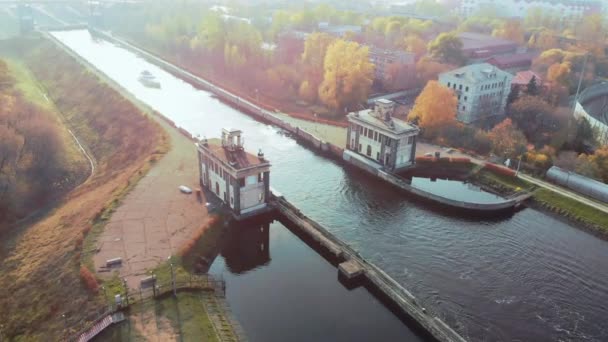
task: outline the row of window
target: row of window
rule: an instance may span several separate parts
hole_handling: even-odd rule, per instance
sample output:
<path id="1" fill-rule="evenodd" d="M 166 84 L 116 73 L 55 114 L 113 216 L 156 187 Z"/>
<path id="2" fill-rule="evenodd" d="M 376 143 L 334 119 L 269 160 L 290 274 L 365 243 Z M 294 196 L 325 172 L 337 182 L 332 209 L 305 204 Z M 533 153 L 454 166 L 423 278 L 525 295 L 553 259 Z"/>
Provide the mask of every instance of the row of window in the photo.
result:
<path id="1" fill-rule="evenodd" d="M 495 89 L 499 87 L 503 87 L 504 85 L 504 81 L 499 82 L 494 83 L 490 84 L 484 85 L 481 87 L 482 92 L 484 90 Z"/>
<path id="2" fill-rule="evenodd" d="M 377 142 L 383 143 L 384 142 L 389 148 L 393 139 L 392 139 L 386 136 L 385 136 L 377 131 L 372 130 L 362 126 L 354 125 L 353 126 L 353 131 L 356 131 L 358 126 L 359 133 L 364 136 Z"/>
<path id="3" fill-rule="evenodd" d="M 458 87 L 458 90 L 463 90 L 463 86 L 462 84 L 458 85 L 456 83 L 452 84 L 450 83 L 452 82 L 448 82 L 447 85 L 448 88 L 452 87 L 455 91 Z M 465 89 L 466 92 L 468 92 L 470 87 L 466 86 Z"/>

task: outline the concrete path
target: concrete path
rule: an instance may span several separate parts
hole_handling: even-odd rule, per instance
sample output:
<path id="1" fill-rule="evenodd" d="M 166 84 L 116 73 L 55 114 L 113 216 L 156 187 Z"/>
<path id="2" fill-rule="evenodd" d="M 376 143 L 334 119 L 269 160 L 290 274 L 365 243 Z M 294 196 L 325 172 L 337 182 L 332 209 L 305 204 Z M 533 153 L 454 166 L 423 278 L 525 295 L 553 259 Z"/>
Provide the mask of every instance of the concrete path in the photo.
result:
<path id="1" fill-rule="evenodd" d="M 109 274 L 118 269 L 121 277 L 126 278 L 130 288 L 138 289 L 140 280 L 145 276 L 146 271 L 155 267 L 177 252 L 192 235 L 195 230 L 205 223 L 208 218 L 206 207 L 197 198 L 195 194 L 183 194 L 177 189 L 181 184 L 195 189 L 198 185 L 198 177 L 197 160 L 194 143 L 183 136 L 162 120 L 157 119 L 171 138 L 172 147 L 168 153 L 152 167 L 149 172 L 123 200 L 119 208 L 115 211 L 98 240 L 98 253 L 93 257 L 96 270 L 101 271 L 100 275 Z M 103 272 L 105 268 L 106 260 L 121 257 L 123 261 L 122 266 L 116 268 L 107 273 Z"/>
<path id="2" fill-rule="evenodd" d="M 559 186 L 552 184 L 530 176 L 520 173 L 519 173 L 518 177 L 524 180 L 549 190 L 553 191 L 562 195 L 580 202 L 608 214 L 608 206 L 595 201 Z"/>

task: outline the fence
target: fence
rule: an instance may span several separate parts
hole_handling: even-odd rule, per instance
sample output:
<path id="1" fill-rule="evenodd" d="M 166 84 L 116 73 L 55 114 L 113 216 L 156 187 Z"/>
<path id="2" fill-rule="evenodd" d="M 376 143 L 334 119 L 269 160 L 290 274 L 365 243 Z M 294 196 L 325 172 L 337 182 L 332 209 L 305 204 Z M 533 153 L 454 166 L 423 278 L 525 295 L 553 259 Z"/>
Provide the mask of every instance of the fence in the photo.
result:
<path id="1" fill-rule="evenodd" d="M 149 300 L 153 300 L 163 298 L 172 294 L 174 290 L 171 278 L 160 283 L 156 282 L 155 277 L 154 280 L 140 286 L 139 291 L 131 291 L 124 284 L 120 296 L 120 304 L 113 301 L 104 294 L 109 305 L 98 313 L 94 319 L 86 322 L 82 322 L 76 326 L 70 328 L 68 331 L 75 331 L 65 340 L 72 341 L 79 341 L 81 337 L 97 326 L 103 320 L 112 314 L 126 309 L 132 305 L 139 304 Z M 209 291 L 221 297 L 225 297 L 225 282 L 222 277 L 218 278 L 208 274 L 202 275 L 183 274 L 175 276 L 175 292 Z"/>

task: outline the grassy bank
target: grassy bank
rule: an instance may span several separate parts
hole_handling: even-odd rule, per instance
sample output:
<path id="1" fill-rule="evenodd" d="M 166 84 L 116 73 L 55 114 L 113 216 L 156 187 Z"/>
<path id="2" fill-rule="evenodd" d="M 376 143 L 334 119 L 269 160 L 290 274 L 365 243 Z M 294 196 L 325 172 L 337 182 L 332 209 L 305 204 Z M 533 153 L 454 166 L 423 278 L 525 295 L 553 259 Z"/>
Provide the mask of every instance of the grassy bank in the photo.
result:
<path id="1" fill-rule="evenodd" d="M 538 188 L 534 185 L 518 178 L 508 177 L 497 174 L 489 171 L 484 170 L 475 176 L 474 181 L 482 185 L 489 187 L 502 194 L 508 195 L 521 190 L 533 191 L 534 195 L 532 199 L 533 204 L 574 222 L 599 235 L 608 238 L 608 215 L 596 209 L 552 191 L 542 188 Z"/>
<path id="2" fill-rule="evenodd" d="M 74 332 L 65 329 L 66 325 L 72 327 L 95 319 L 103 305 L 102 294 L 90 291 L 84 285 L 80 277 L 81 252 L 79 246 L 84 235 L 118 200 L 141 175 L 162 150 L 167 139 L 157 125 L 133 105 L 84 68 L 74 59 L 48 41 L 40 39 L 28 41 L 25 47 L 27 65 L 48 92 L 49 98 L 56 103 L 68 124 L 97 161 L 97 171 L 90 181 L 73 192 L 45 217 L 11 237 L 10 242 L 5 245 L 7 256 L 0 267 L 0 320 L 3 324 L 2 337 L 11 340 L 62 340 L 65 335 Z M 53 68 L 48 68 L 48 61 L 53 61 Z"/>
<path id="3" fill-rule="evenodd" d="M 211 322 L 203 304 L 203 294 L 197 293 L 178 293 L 177 297 L 170 296 L 161 300 L 144 302 L 131 307 L 128 314 L 128 320 L 107 330 L 97 337 L 94 341 L 165 341 L 170 340 L 214 342 L 218 340 Z"/>

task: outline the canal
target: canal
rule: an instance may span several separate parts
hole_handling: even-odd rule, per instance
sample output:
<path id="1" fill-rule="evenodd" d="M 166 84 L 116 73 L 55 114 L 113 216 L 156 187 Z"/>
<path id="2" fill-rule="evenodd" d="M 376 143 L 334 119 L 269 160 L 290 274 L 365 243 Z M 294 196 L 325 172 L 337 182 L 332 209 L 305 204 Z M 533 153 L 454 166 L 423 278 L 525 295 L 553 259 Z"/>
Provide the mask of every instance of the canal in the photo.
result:
<path id="1" fill-rule="evenodd" d="M 388 186 L 365 175 L 345 168 L 306 149 L 274 127 L 257 121 L 220 101 L 211 94 L 197 89 L 153 65 L 131 52 L 105 41 L 92 38 L 87 30 L 52 33 L 60 40 L 138 98 L 189 131 L 202 137 L 217 137 L 222 127 L 240 128 L 244 131 L 246 148 L 254 152 L 260 147 L 273 165 L 271 185 L 308 216 L 322 224 L 384 270 L 442 316 L 454 328 L 472 341 L 534 341 L 577 340 L 608 341 L 608 327 L 605 323 L 608 311 L 608 273 L 601 270 L 608 270 L 608 243 L 544 213 L 531 209 L 525 209 L 508 217 L 480 220 L 461 215 L 456 216 L 427 204 L 423 205 Z M 143 70 L 150 70 L 162 83 L 162 89 L 147 89 L 136 80 Z M 252 271 L 251 277 L 266 268 L 261 267 Z M 271 229 L 271 237 L 279 230 Z M 280 305 L 271 301 L 267 306 Z"/>

